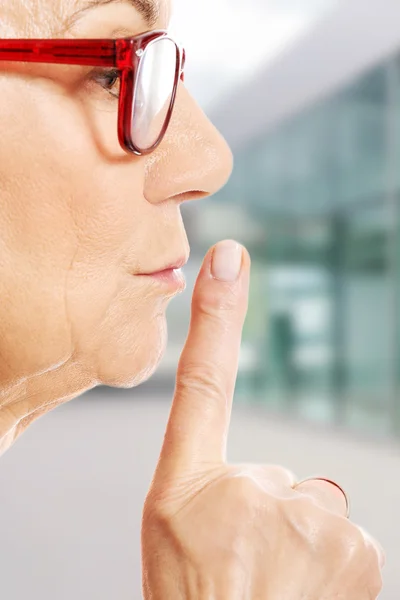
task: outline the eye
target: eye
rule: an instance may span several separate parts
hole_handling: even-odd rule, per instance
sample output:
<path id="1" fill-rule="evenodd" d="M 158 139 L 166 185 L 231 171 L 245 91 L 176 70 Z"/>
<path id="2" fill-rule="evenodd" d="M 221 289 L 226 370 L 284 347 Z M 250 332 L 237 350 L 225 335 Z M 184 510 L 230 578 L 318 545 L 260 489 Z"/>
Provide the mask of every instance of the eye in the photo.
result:
<path id="1" fill-rule="evenodd" d="M 120 91 L 120 71 L 117 69 L 102 69 L 96 71 L 92 73 L 92 80 L 99 85 L 113 96 L 119 99 Z"/>

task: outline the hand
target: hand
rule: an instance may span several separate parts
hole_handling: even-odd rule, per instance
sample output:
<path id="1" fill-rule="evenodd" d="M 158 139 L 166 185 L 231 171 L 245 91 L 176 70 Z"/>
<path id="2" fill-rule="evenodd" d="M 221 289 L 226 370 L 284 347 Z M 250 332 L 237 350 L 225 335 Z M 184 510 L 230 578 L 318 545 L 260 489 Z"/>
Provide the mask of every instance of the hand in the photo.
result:
<path id="1" fill-rule="evenodd" d="M 227 465 L 225 458 L 227 437 L 237 369 L 242 327 L 247 309 L 250 257 L 238 244 L 224 242 L 207 255 L 198 279 L 193 298 L 190 332 L 179 364 L 175 396 L 159 462 L 144 508 L 142 533 L 143 589 L 145 600 L 374 600 L 380 591 L 383 554 L 376 542 L 345 518 L 346 504 L 342 491 L 325 481 L 307 481 L 297 487 L 294 475 L 279 466 Z"/>

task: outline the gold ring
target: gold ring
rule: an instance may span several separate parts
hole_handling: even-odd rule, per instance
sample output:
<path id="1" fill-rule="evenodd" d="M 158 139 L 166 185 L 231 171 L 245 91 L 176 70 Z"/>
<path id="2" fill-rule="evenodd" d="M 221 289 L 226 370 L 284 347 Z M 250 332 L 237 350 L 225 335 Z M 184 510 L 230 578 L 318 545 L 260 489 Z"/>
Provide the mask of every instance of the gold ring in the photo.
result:
<path id="1" fill-rule="evenodd" d="M 346 503 L 346 518 L 350 518 L 350 502 L 348 494 L 345 491 L 339 484 L 332 480 L 324 477 L 311 477 L 298 482 L 294 487 L 294 488 L 306 482 L 311 481 L 323 481 L 328 483 L 334 486 L 339 489 L 342 493 L 345 499 Z"/>

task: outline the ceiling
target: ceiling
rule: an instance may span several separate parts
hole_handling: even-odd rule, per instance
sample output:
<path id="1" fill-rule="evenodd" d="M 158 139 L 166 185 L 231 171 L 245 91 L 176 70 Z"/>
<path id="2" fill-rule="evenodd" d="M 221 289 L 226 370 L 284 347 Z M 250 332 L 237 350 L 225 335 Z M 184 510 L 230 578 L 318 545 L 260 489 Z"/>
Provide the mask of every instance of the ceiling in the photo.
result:
<path id="1" fill-rule="evenodd" d="M 272 60 L 286 47 L 293 42 L 335 5 L 338 0 L 175 0 L 172 24 L 172 31 L 185 46 L 187 53 L 186 85 L 203 107 L 208 108 L 219 101 L 222 95 L 229 91 L 245 78 L 252 76 L 260 66 Z"/>

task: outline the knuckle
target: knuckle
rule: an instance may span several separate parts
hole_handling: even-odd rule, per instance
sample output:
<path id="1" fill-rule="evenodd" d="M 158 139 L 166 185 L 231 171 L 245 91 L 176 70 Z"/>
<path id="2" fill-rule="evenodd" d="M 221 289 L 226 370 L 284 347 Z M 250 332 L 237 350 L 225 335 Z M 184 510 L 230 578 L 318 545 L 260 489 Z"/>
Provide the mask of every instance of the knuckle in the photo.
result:
<path id="1" fill-rule="evenodd" d="M 367 571 L 370 575 L 372 580 L 381 581 L 381 568 L 379 555 L 378 551 L 376 547 L 366 542 L 365 546 L 364 557 L 365 555 L 364 563 L 367 567 Z"/>
<path id="2" fill-rule="evenodd" d="M 343 538 L 345 542 L 349 542 L 346 545 L 348 552 L 348 558 L 357 562 L 364 564 L 370 552 L 370 548 L 369 548 L 365 538 L 360 528 L 350 522 L 348 528 L 344 527 Z"/>
<path id="3" fill-rule="evenodd" d="M 221 372 L 222 366 L 217 368 L 214 362 L 203 359 L 197 363 L 190 363 L 186 361 L 179 366 L 178 376 L 176 384 L 178 394 L 185 396 L 197 392 L 205 397 L 211 397 L 212 399 L 224 397 L 226 394 L 222 381 Z"/>
<path id="4" fill-rule="evenodd" d="M 352 531 L 356 528 L 346 520 L 333 513 L 327 511 L 319 505 L 310 497 L 299 495 L 297 498 L 282 501 L 284 506 L 290 506 L 289 517 L 295 529 L 300 530 L 309 540 L 310 536 L 315 540 L 315 547 L 324 552 L 329 548 L 329 552 L 337 558 L 342 564 L 346 564 L 351 558 L 352 554 L 358 555 L 361 551 L 361 546 L 363 539 L 361 535 L 359 536 Z M 349 525 L 351 525 L 351 529 L 349 532 Z"/>
<path id="5" fill-rule="evenodd" d="M 265 495 L 260 487 L 254 479 L 249 474 L 237 474 L 227 479 L 224 488 L 224 495 L 229 503 L 232 511 L 235 515 L 237 522 L 243 519 L 245 523 L 248 517 L 255 517 L 260 514 L 260 509 L 262 509 L 265 503 Z"/>
<path id="6" fill-rule="evenodd" d="M 377 556 L 379 562 L 380 568 L 384 566 L 386 562 L 386 555 L 384 550 L 381 544 L 367 531 L 363 527 L 359 527 L 364 536 L 366 543 L 368 547 L 371 551 L 374 556 Z"/>
<path id="7" fill-rule="evenodd" d="M 268 465 L 264 468 L 266 473 L 271 480 L 272 481 L 282 485 L 289 486 L 291 490 L 296 483 L 296 478 L 294 474 L 289 470 L 285 468 L 278 465 Z"/>
<path id="8" fill-rule="evenodd" d="M 331 545 L 335 547 L 337 555 L 343 565 L 352 565 L 353 567 L 358 564 L 364 564 L 366 557 L 366 545 L 365 540 L 361 532 L 353 523 L 333 514 L 329 520 L 328 530 L 324 532 Z"/>
<path id="9" fill-rule="evenodd" d="M 379 556 L 374 545 L 369 544 L 360 529 L 349 521 L 333 513 L 329 513 L 314 503 L 312 499 L 300 496 L 295 498 L 281 501 L 282 509 L 290 523 L 290 531 L 295 531 L 305 540 L 313 539 L 313 548 L 318 553 L 319 559 L 340 565 L 340 571 L 344 573 L 358 574 L 359 583 L 369 590 L 370 597 L 375 599 L 382 587 L 382 579 L 379 561 Z"/>
<path id="10" fill-rule="evenodd" d="M 221 318 L 221 313 L 229 313 L 235 310 L 238 304 L 238 295 L 237 291 L 234 287 L 227 285 L 229 286 L 218 286 L 218 290 L 214 286 L 206 287 L 203 291 L 203 293 L 196 298 L 196 310 L 201 314 L 208 318 L 220 320 Z"/>
<path id="11" fill-rule="evenodd" d="M 167 507 L 167 503 L 163 503 L 158 501 L 154 498 L 152 496 L 148 496 L 145 502 L 142 515 L 142 522 L 145 527 L 152 529 L 157 528 L 164 527 L 170 522 L 171 518 L 171 514 Z"/>
<path id="12" fill-rule="evenodd" d="M 260 495 L 260 489 L 253 478 L 249 475 L 243 474 L 239 474 L 234 477 L 235 488 L 235 492 L 238 499 L 244 504 L 252 504 L 258 500 Z"/>
<path id="13" fill-rule="evenodd" d="M 363 584 L 363 588 L 368 591 L 368 598 L 371 600 L 376 600 L 383 588 L 383 581 L 382 572 L 376 552 L 372 548 L 368 548 L 366 552 L 363 552 L 362 561 L 358 559 L 357 566 L 351 565 L 352 571 L 358 572 L 360 575 L 358 581 L 359 585 Z"/>
<path id="14" fill-rule="evenodd" d="M 300 495 L 294 499 L 282 500 L 282 510 L 285 510 L 286 518 L 290 524 L 290 530 L 295 531 L 304 539 L 309 539 L 313 538 L 315 541 L 315 547 L 319 547 L 321 544 L 329 544 L 332 534 L 331 519 L 330 515 L 322 515 L 321 512 L 312 500 L 304 496 Z"/>
<path id="15" fill-rule="evenodd" d="M 360 528 L 349 521 L 340 519 L 340 522 L 335 519 L 335 523 L 336 545 L 341 555 L 342 562 L 352 569 L 364 572 L 368 582 L 375 582 L 377 576 L 380 581 L 380 574 L 379 555 L 375 547 L 368 542 Z"/>
<path id="16" fill-rule="evenodd" d="M 381 570 L 376 568 L 371 570 L 371 569 L 367 571 L 368 579 L 367 588 L 368 588 L 371 600 L 375 600 L 380 594 L 382 590 L 383 586 L 383 580 Z"/>
<path id="17" fill-rule="evenodd" d="M 142 534 L 142 539 L 149 543 L 153 540 L 174 540 L 178 544 L 180 539 L 183 543 L 186 537 L 185 532 L 185 528 L 182 529 L 182 525 L 178 517 L 178 513 L 177 508 L 162 502 L 154 504 L 146 504 L 142 516 L 141 530 Z"/>

